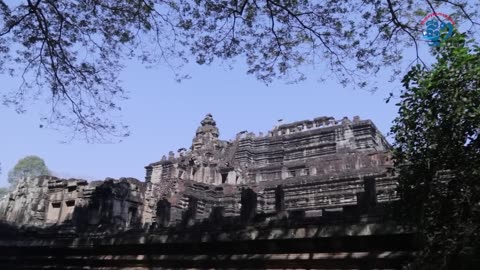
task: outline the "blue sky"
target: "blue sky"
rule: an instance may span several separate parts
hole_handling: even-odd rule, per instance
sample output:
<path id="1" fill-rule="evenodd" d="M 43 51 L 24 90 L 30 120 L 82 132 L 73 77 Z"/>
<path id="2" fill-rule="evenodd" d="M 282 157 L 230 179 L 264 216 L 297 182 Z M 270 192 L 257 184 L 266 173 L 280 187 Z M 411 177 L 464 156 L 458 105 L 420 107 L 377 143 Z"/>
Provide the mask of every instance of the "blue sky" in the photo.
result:
<path id="1" fill-rule="evenodd" d="M 140 64 L 131 61 L 123 72 L 121 77 L 125 88 L 130 92 L 130 99 L 123 105 L 123 121 L 131 126 L 132 135 L 119 144 L 88 144 L 78 140 L 67 144 L 59 143 L 64 138 L 62 134 L 51 130 L 39 128 L 38 108 L 34 106 L 25 114 L 18 115 L 11 109 L 0 106 L 0 118 L 2 125 L 0 136 L 0 161 L 2 165 L 2 173 L 0 177 L 0 186 L 6 186 L 7 173 L 21 157 L 33 154 L 42 157 L 53 172 L 62 176 L 85 178 L 89 180 L 128 176 L 144 180 L 144 166 L 151 162 L 157 161 L 171 150 L 175 151 L 181 147 L 189 147 L 199 123 L 207 113 L 212 113 L 220 130 L 221 139 L 232 139 L 238 131 L 247 130 L 258 133 L 269 131 L 281 117 L 286 122 L 307 119 L 325 115 L 340 118 L 344 116 L 351 118 L 356 115 L 373 120 L 384 134 L 388 132 L 391 122 L 395 116 L 396 109 L 393 103 L 387 104 L 383 101 L 396 85 L 388 83 L 382 84 L 380 90 L 373 94 L 368 91 L 341 87 L 334 79 L 319 83 L 317 74 L 322 71 L 307 67 L 308 80 L 294 84 L 287 84 L 283 81 L 277 81 L 268 86 L 245 73 L 245 69 L 240 66 L 232 70 L 221 65 L 203 66 L 192 65 L 186 66 L 184 70 L 190 73 L 191 78 L 180 83 L 175 82 L 171 72 L 162 67 L 147 69 Z M 15 86 L 15 81 L 6 79 L 6 86 L 11 88 Z"/>

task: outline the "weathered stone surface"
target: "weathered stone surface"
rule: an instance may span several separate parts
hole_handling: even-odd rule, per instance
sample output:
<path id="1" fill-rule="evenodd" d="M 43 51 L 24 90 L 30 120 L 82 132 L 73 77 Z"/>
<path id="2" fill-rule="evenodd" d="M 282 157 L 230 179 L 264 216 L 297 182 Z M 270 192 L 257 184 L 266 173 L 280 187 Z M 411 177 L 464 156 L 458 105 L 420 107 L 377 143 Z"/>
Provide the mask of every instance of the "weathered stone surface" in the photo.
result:
<path id="1" fill-rule="evenodd" d="M 331 225 L 320 222 L 310 223 L 301 220 L 296 223 L 281 222 L 273 225 L 260 225 L 234 229 L 230 228 L 210 226 L 199 230 L 195 227 L 177 229 L 171 228 L 159 230 L 151 233 L 137 232 L 119 233 L 115 235 L 90 234 L 81 236 L 69 235 L 42 234 L 42 238 L 23 233 L 6 241 L 0 236 L 0 269 L 166 269 L 401 269 L 401 265 L 410 258 L 419 245 L 417 239 L 412 231 L 393 224 L 381 224 L 375 223 Z"/>
<path id="2" fill-rule="evenodd" d="M 132 178 L 108 179 L 101 181 L 88 182 L 84 180 L 72 179 L 60 179 L 49 176 L 43 176 L 31 179 L 27 178 L 20 182 L 14 190 L 3 203 L 4 207 L 0 209 L 2 219 L 18 226 L 24 225 L 43 226 L 68 224 L 80 229 L 92 228 L 117 230 L 131 227 L 140 223 L 144 199 L 144 183 Z"/>
<path id="3" fill-rule="evenodd" d="M 265 136 L 257 136 L 246 131 L 240 132 L 234 141 L 219 141 L 219 131 L 212 116 L 208 114 L 198 128 L 190 149 L 179 149 L 179 155 L 147 165 L 144 223 L 155 222 L 156 204 L 157 200 L 168 200 L 172 207 L 170 225 L 182 223 L 183 212 L 187 211 L 191 196 L 198 198 L 195 219 L 200 220 L 210 217 L 215 207 L 222 207 L 225 217 L 244 216 L 242 208 L 246 207 L 241 196 L 247 190 L 252 190 L 256 195 L 257 200 L 254 213 L 258 215 L 270 215 L 281 212 L 280 216 L 291 214 L 305 216 L 321 216 L 324 209 L 340 209 L 345 206 L 356 205 L 358 198 L 362 198 L 362 207 L 366 209 L 377 202 L 385 202 L 394 199 L 395 179 L 388 172 L 392 165 L 389 152 L 390 146 L 371 121 L 355 117 L 353 122 L 346 118 L 337 121 L 330 117 L 323 117 L 281 125 L 273 129 Z M 282 192 L 276 191 L 280 185 Z M 366 190 L 365 183 L 370 183 Z"/>
<path id="4" fill-rule="evenodd" d="M 20 182 L 10 194 L 3 199 L 0 208 L 0 215 L 3 220 L 13 223 L 18 224 L 42 225 L 46 222 L 49 193 L 48 194 L 49 186 L 49 181 L 53 179 L 49 177 L 40 177 L 36 178 L 28 178 Z"/>
<path id="5" fill-rule="evenodd" d="M 209 220 L 215 224 L 236 217 L 241 224 L 287 218 L 305 218 L 327 216 L 336 216 L 344 212 L 361 214 L 370 211 L 378 203 L 388 202 L 395 198 L 395 177 L 389 174 L 391 164 L 388 144 L 372 122 L 355 117 L 352 121 L 347 118 L 338 121 L 330 117 L 323 117 L 279 125 L 265 135 L 256 135 L 246 131 L 238 133 L 234 141 L 219 140 L 219 130 L 212 115 L 208 114 L 200 123 L 189 149 L 181 148 L 175 153 L 171 151 L 159 161 L 146 166 L 146 183 L 132 178 L 111 179 L 91 182 L 75 179 L 60 179 L 53 177 L 39 177 L 22 181 L 12 193 L 0 203 L 0 217 L 11 224 L 43 226 L 55 225 L 70 226 L 79 231 L 91 230 L 118 231 L 134 228 L 162 228 L 170 226 L 191 226 Z M 358 204 L 356 211 L 350 210 Z"/>

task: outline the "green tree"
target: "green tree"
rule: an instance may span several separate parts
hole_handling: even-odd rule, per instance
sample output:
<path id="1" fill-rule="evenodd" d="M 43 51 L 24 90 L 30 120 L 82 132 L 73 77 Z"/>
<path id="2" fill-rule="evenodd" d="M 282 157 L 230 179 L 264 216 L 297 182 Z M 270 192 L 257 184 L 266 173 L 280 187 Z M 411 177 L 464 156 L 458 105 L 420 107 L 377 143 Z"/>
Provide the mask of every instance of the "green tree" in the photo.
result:
<path id="1" fill-rule="evenodd" d="M 404 88 L 399 104 L 399 116 L 395 119 L 392 131 L 395 136 L 394 153 L 396 168 L 399 174 L 399 192 L 406 217 L 417 225 L 425 242 L 425 246 L 417 263 L 418 269 L 453 269 L 455 258 L 457 263 L 468 261 L 457 258 L 475 253 L 479 256 L 480 230 L 480 111 L 480 48 L 467 39 L 465 34 L 456 34 L 433 51 L 437 61 L 430 69 L 420 66 L 413 67 L 403 79 Z"/>
<path id="2" fill-rule="evenodd" d="M 32 156 L 27 156 L 19 160 L 12 170 L 8 173 L 8 181 L 12 186 L 17 184 L 19 180 L 25 177 L 34 177 L 42 175 L 50 175 L 50 172 L 45 163 L 43 159 L 37 156 L 31 155 Z"/>
<path id="3" fill-rule="evenodd" d="M 0 200 L 4 195 L 8 194 L 9 191 L 8 188 L 0 188 Z"/>
<path id="4" fill-rule="evenodd" d="M 8 188 L 4 188 L 0 187 L 0 198 L 4 196 L 4 195 L 8 193 Z M 0 176 L 2 172 L 1 164 L 0 162 Z"/>
<path id="5" fill-rule="evenodd" d="M 43 119 L 45 125 L 69 127 L 87 139 L 102 139 L 103 135 L 127 136 L 126 127 L 111 117 L 120 107 L 120 103 L 127 95 L 119 83 L 118 75 L 122 67 L 122 59 L 136 57 L 147 64 L 163 62 L 181 78 L 185 75 L 177 69 L 191 58 L 199 64 L 209 64 L 216 60 L 246 60 L 247 72 L 266 82 L 279 78 L 296 81 L 304 78 L 302 65 L 314 65 L 322 68 L 323 79 L 334 77 L 344 84 L 354 84 L 364 88 L 379 70 L 390 70 L 394 78 L 400 72 L 397 68 L 405 50 L 413 49 L 416 53 L 416 62 L 423 62 L 417 52 L 423 28 L 419 23 L 425 15 L 437 11 L 447 12 L 455 18 L 457 24 L 479 26 L 479 1 L 451 0 L 436 1 L 430 0 L 327 0 L 323 1 L 293 0 L 204 0 L 91 0 L 29 0 L 9 3 L 0 0 L 0 71 L 25 79 L 19 88 L 5 95 L 4 102 L 23 112 L 26 99 L 44 97 L 52 107 L 52 115 Z M 473 34 L 478 28 L 470 27 Z"/>

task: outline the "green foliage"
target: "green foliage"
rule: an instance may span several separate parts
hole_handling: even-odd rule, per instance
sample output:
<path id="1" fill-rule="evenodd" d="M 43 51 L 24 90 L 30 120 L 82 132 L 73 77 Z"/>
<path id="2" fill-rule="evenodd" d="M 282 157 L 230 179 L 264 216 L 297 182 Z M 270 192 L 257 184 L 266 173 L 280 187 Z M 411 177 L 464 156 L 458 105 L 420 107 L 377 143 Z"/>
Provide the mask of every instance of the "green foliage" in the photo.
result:
<path id="1" fill-rule="evenodd" d="M 4 195 L 8 194 L 9 191 L 8 188 L 1 188 L 0 186 L 0 199 L 3 198 Z"/>
<path id="2" fill-rule="evenodd" d="M 433 49 L 437 62 L 429 69 L 418 66 L 413 67 L 403 79 L 404 88 L 399 105 L 399 116 L 395 119 L 392 131 L 395 136 L 394 155 L 399 178 L 399 192 L 407 218 L 418 226 L 426 244 L 419 262 L 419 269 L 446 269 L 453 266 L 452 260 L 472 252 L 472 248 L 478 248 L 480 237 L 480 137 L 480 47 L 473 45 L 473 40 L 467 40 L 465 34 L 456 33 L 453 37 L 444 42 L 440 47 Z"/>
<path id="3" fill-rule="evenodd" d="M 56 126 L 72 128 L 75 135 L 88 140 L 104 140 L 107 135 L 128 136 L 127 127 L 114 120 L 126 93 L 117 78 L 122 67 L 122 59 L 135 57 L 148 65 L 162 63 L 171 68 L 178 79 L 189 75 L 178 71 L 183 64 L 194 58 L 198 64 L 209 64 L 216 60 L 245 60 L 247 65 L 246 72 L 267 83 L 275 79 L 296 81 L 304 79 L 303 66 L 308 65 L 318 67 L 323 80 L 334 78 L 343 85 L 371 86 L 372 76 L 381 71 L 390 71 L 395 79 L 399 72 L 398 67 L 406 50 L 415 50 L 417 62 L 422 62 L 418 50 L 424 28 L 419 24 L 425 14 L 449 10 L 458 25 L 479 26 L 480 2 L 459 0 L 440 1 L 424 0 L 335 0 L 315 1 L 267 0 L 263 1 L 243 0 L 168 0 L 124 1 L 108 0 L 96 1 L 50 0 L 0 1 L 0 71 L 24 79 L 19 88 L 5 95 L 4 102 L 23 112 L 28 99 L 44 98 L 52 107 L 52 116 L 44 118 L 41 126 Z M 473 34 L 478 28 L 470 27 Z"/>
<path id="4" fill-rule="evenodd" d="M 0 186 L 0 199 L 5 195 L 8 193 L 8 188 L 1 188 Z M 0 162 L 0 176 L 2 172 L 1 164 Z"/>
<path id="5" fill-rule="evenodd" d="M 45 163 L 40 157 L 31 155 L 26 157 L 19 160 L 12 170 L 8 173 L 8 182 L 14 186 L 20 180 L 25 177 L 34 177 L 42 175 L 50 175 L 50 172 Z"/>

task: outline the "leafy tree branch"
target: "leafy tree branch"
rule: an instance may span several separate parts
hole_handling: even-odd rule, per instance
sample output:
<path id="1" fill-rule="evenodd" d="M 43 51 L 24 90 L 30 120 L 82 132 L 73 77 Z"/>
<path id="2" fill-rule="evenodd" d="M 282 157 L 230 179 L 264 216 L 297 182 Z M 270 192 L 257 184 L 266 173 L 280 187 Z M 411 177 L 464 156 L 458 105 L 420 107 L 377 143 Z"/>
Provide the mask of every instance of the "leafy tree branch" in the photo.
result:
<path id="1" fill-rule="evenodd" d="M 19 112 L 25 111 L 26 100 L 42 98 L 48 102 L 51 112 L 42 125 L 73 129 L 72 138 L 81 138 L 89 141 L 106 140 L 114 136 L 128 136 L 128 127 L 115 119 L 119 116 L 122 103 L 129 95 L 121 85 L 118 77 L 124 59 L 137 58 L 148 65 L 162 62 L 173 71 L 178 80 L 187 76 L 180 68 L 192 58 L 199 64 L 209 64 L 215 61 L 244 59 L 248 67 L 246 72 L 267 83 L 279 79 L 295 82 L 304 79 L 304 67 L 310 65 L 320 66 L 326 73 L 318 76 L 324 80 L 332 74 L 344 85 L 375 88 L 370 79 L 382 70 L 389 70 L 394 78 L 398 77 L 403 54 L 412 49 L 416 55 L 414 63 L 424 64 L 418 52 L 422 29 L 419 24 L 426 14 L 443 9 L 451 10 L 458 24 L 469 23 L 472 36 L 478 34 L 480 4 L 474 1 L 454 0 L 439 1 L 427 0 L 364 0 L 358 1 L 336 0 L 311 1 L 303 0 L 207 0 L 203 1 L 185 0 L 125 0 L 121 1 L 105 0 L 28 0 L 15 5 L 0 0 L 0 72 L 21 77 L 23 81 L 19 88 L 8 91 L 2 88 L 4 104 L 12 105 Z"/>

